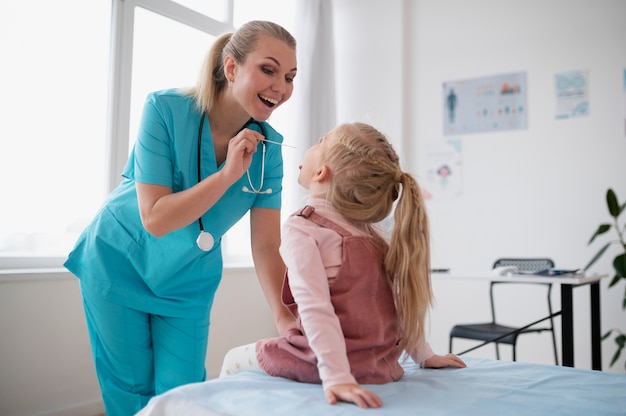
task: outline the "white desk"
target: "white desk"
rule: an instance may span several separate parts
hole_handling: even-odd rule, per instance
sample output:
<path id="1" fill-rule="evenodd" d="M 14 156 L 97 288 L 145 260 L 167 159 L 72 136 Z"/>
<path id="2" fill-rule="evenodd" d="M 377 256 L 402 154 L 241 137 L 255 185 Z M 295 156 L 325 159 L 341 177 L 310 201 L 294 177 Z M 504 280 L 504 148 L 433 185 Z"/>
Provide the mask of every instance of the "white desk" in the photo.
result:
<path id="1" fill-rule="evenodd" d="M 608 276 L 608 274 L 578 275 L 564 275 L 551 277 L 522 274 L 496 275 L 493 270 L 477 269 L 452 269 L 446 272 L 432 271 L 432 279 L 480 280 L 493 282 L 546 283 L 560 284 L 561 294 L 561 316 L 562 332 L 561 336 L 562 356 L 562 366 L 574 367 L 573 301 L 572 291 L 574 287 L 590 285 L 591 331 L 592 369 L 602 371 L 601 346 L 600 297 L 600 289 L 599 284 L 600 280 Z"/>

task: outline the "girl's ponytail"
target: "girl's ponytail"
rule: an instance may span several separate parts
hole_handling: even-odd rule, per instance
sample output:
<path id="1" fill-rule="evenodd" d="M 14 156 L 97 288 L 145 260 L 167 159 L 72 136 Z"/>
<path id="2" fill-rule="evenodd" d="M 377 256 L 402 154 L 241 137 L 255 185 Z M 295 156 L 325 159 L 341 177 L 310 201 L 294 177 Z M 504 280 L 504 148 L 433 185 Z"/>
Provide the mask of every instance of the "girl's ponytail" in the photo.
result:
<path id="1" fill-rule="evenodd" d="M 401 345 L 410 355 L 417 346 L 420 339 L 424 337 L 424 328 L 427 314 L 433 299 L 430 277 L 430 237 L 428 219 L 421 191 L 415 179 L 409 173 L 403 173 L 399 176 L 402 187 L 396 206 L 394 214 L 394 224 L 385 263 L 388 274 L 393 277 L 392 284 L 396 298 L 396 306 L 399 317 L 403 325 L 404 335 Z"/>

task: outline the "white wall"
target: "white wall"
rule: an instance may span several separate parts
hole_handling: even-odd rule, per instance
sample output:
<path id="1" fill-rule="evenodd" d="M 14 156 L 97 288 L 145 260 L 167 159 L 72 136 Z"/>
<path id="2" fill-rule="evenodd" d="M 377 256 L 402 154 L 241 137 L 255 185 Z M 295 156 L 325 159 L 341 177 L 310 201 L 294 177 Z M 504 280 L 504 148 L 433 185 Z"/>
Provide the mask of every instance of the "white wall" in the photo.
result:
<path id="1" fill-rule="evenodd" d="M 61 414 L 88 416 L 102 411 L 98 390 L 77 281 L 65 272 L 48 274 L 44 277 L 33 275 L 0 276 L 0 333 L 2 337 L 0 344 L 0 415 L 14 415 Z M 63 413 L 63 409 L 79 407 L 79 413 Z"/>
<path id="2" fill-rule="evenodd" d="M 340 122 L 359 120 L 372 123 L 391 137 L 408 169 L 417 175 L 420 152 L 426 141 L 442 139 L 442 116 L 441 83 L 447 81 L 525 70 L 528 77 L 528 130 L 460 136 L 463 142 L 464 188 L 461 198 L 429 202 L 433 244 L 433 264 L 442 267 L 489 267 L 497 257 L 549 255 L 562 267 L 581 267 L 599 248 L 585 245 L 598 224 L 607 220 L 603 193 L 611 186 L 626 201 L 626 174 L 621 163 L 626 152 L 623 113 L 622 72 L 626 65 L 626 2 L 619 0 L 386 0 L 334 0 L 335 34 L 345 34 L 336 40 Z M 88 415 L 101 411 L 77 282 L 65 272 L 44 278 L 5 276 L 0 281 L 0 415 Z M 207 362 L 208 377 L 216 375 L 224 353 L 231 347 L 275 334 L 271 317 L 254 276 L 242 270 L 227 271 L 215 301 Z M 434 281 L 437 304 L 431 316 L 430 342 L 438 352 L 447 352 L 448 331 L 455 321 L 481 319 L 487 315 L 486 284 Z M 591 116 L 574 120 L 554 121 L 553 77 L 556 72 L 581 69 L 590 71 Z M 590 368 L 588 337 L 588 288 L 577 288 L 575 292 L 575 366 Z M 602 329 L 625 326 L 620 304 L 623 287 L 608 289 L 605 281 L 602 286 Z M 550 363 L 547 339 L 528 336 L 519 343 L 519 360 Z M 603 351 L 605 370 L 614 348 L 605 341 Z M 483 348 L 472 355 L 493 357 L 492 351 Z M 608 258 L 595 269 L 609 272 Z M 624 372 L 622 363 L 609 370 Z"/>
<path id="3" fill-rule="evenodd" d="M 402 28 L 403 14 L 402 1 L 398 0 L 378 1 L 374 0 L 334 0 L 333 4 L 335 43 L 335 52 L 338 123 L 360 121 L 372 124 L 389 137 L 398 152 L 403 148 L 403 91 L 405 87 L 402 82 L 405 69 L 402 64 L 403 56 L 403 37 Z"/>
<path id="4" fill-rule="evenodd" d="M 416 161 L 425 141 L 442 139 L 442 82 L 520 71 L 527 73 L 528 129 L 518 131 L 461 135 L 463 150 L 463 193 L 460 198 L 429 202 L 433 237 L 433 263 L 439 267 L 489 267 L 498 256 L 550 256 L 561 267 L 584 267 L 601 245 L 587 246 L 587 242 L 599 224 L 609 220 L 603 196 L 610 186 L 625 201 L 626 191 L 623 72 L 626 67 L 626 2 L 618 0 L 553 0 L 549 1 L 445 0 L 410 2 L 411 29 L 408 41 L 411 46 L 410 73 L 415 74 L 409 107 L 414 116 L 410 130 L 419 141 L 412 156 Z M 433 315 L 433 342 L 439 350 L 447 346 L 447 331 L 455 321 L 485 317 L 485 292 L 473 284 L 436 283 L 438 306 Z M 589 70 L 590 116 L 581 118 L 555 121 L 554 74 L 570 70 Z M 590 368 L 588 288 L 577 288 L 575 292 L 575 362 L 577 367 Z M 602 285 L 602 311 L 603 331 L 613 326 L 625 329 L 626 315 L 620 308 L 623 286 L 607 290 L 608 279 Z M 518 358 L 528 361 L 551 362 L 546 340 L 525 336 Z M 603 342 L 605 369 L 614 349 L 610 342 Z M 611 272 L 609 257 L 593 270 Z M 623 364 L 612 368 L 623 372 Z"/>

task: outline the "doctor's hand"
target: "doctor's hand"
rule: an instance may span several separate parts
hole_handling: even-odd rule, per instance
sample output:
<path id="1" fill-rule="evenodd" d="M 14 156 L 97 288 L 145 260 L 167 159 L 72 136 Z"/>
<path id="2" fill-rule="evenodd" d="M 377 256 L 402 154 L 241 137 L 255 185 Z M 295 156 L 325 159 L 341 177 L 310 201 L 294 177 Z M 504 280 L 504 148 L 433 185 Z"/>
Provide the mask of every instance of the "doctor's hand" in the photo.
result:
<path id="1" fill-rule="evenodd" d="M 335 404 L 339 401 L 350 402 L 355 404 L 362 408 L 378 408 L 382 406 L 382 401 L 379 396 L 370 390 L 363 388 L 357 384 L 341 384 L 328 387 L 324 389 L 326 399 L 329 404 Z"/>
<path id="2" fill-rule="evenodd" d="M 247 128 L 244 128 L 233 138 L 229 141 L 225 165 L 223 169 L 225 175 L 234 182 L 240 179 L 249 167 L 252 160 L 252 155 L 256 152 L 259 141 L 264 138 L 263 134 Z"/>

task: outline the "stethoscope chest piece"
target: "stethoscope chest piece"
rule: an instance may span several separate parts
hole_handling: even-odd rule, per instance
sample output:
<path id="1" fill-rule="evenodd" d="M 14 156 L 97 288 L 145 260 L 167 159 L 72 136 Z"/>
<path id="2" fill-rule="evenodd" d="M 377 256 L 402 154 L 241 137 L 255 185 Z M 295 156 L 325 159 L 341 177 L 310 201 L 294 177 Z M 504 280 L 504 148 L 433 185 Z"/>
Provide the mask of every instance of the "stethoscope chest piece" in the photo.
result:
<path id="1" fill-rule="evenodd" d="M 201 231 L 198 236 L 196 242 L 199 248 L 204 251 L 208 251 L 212 249 L 214 245 L 214 240 L 213 236 L 209 233 L 204 231 Z"/>

